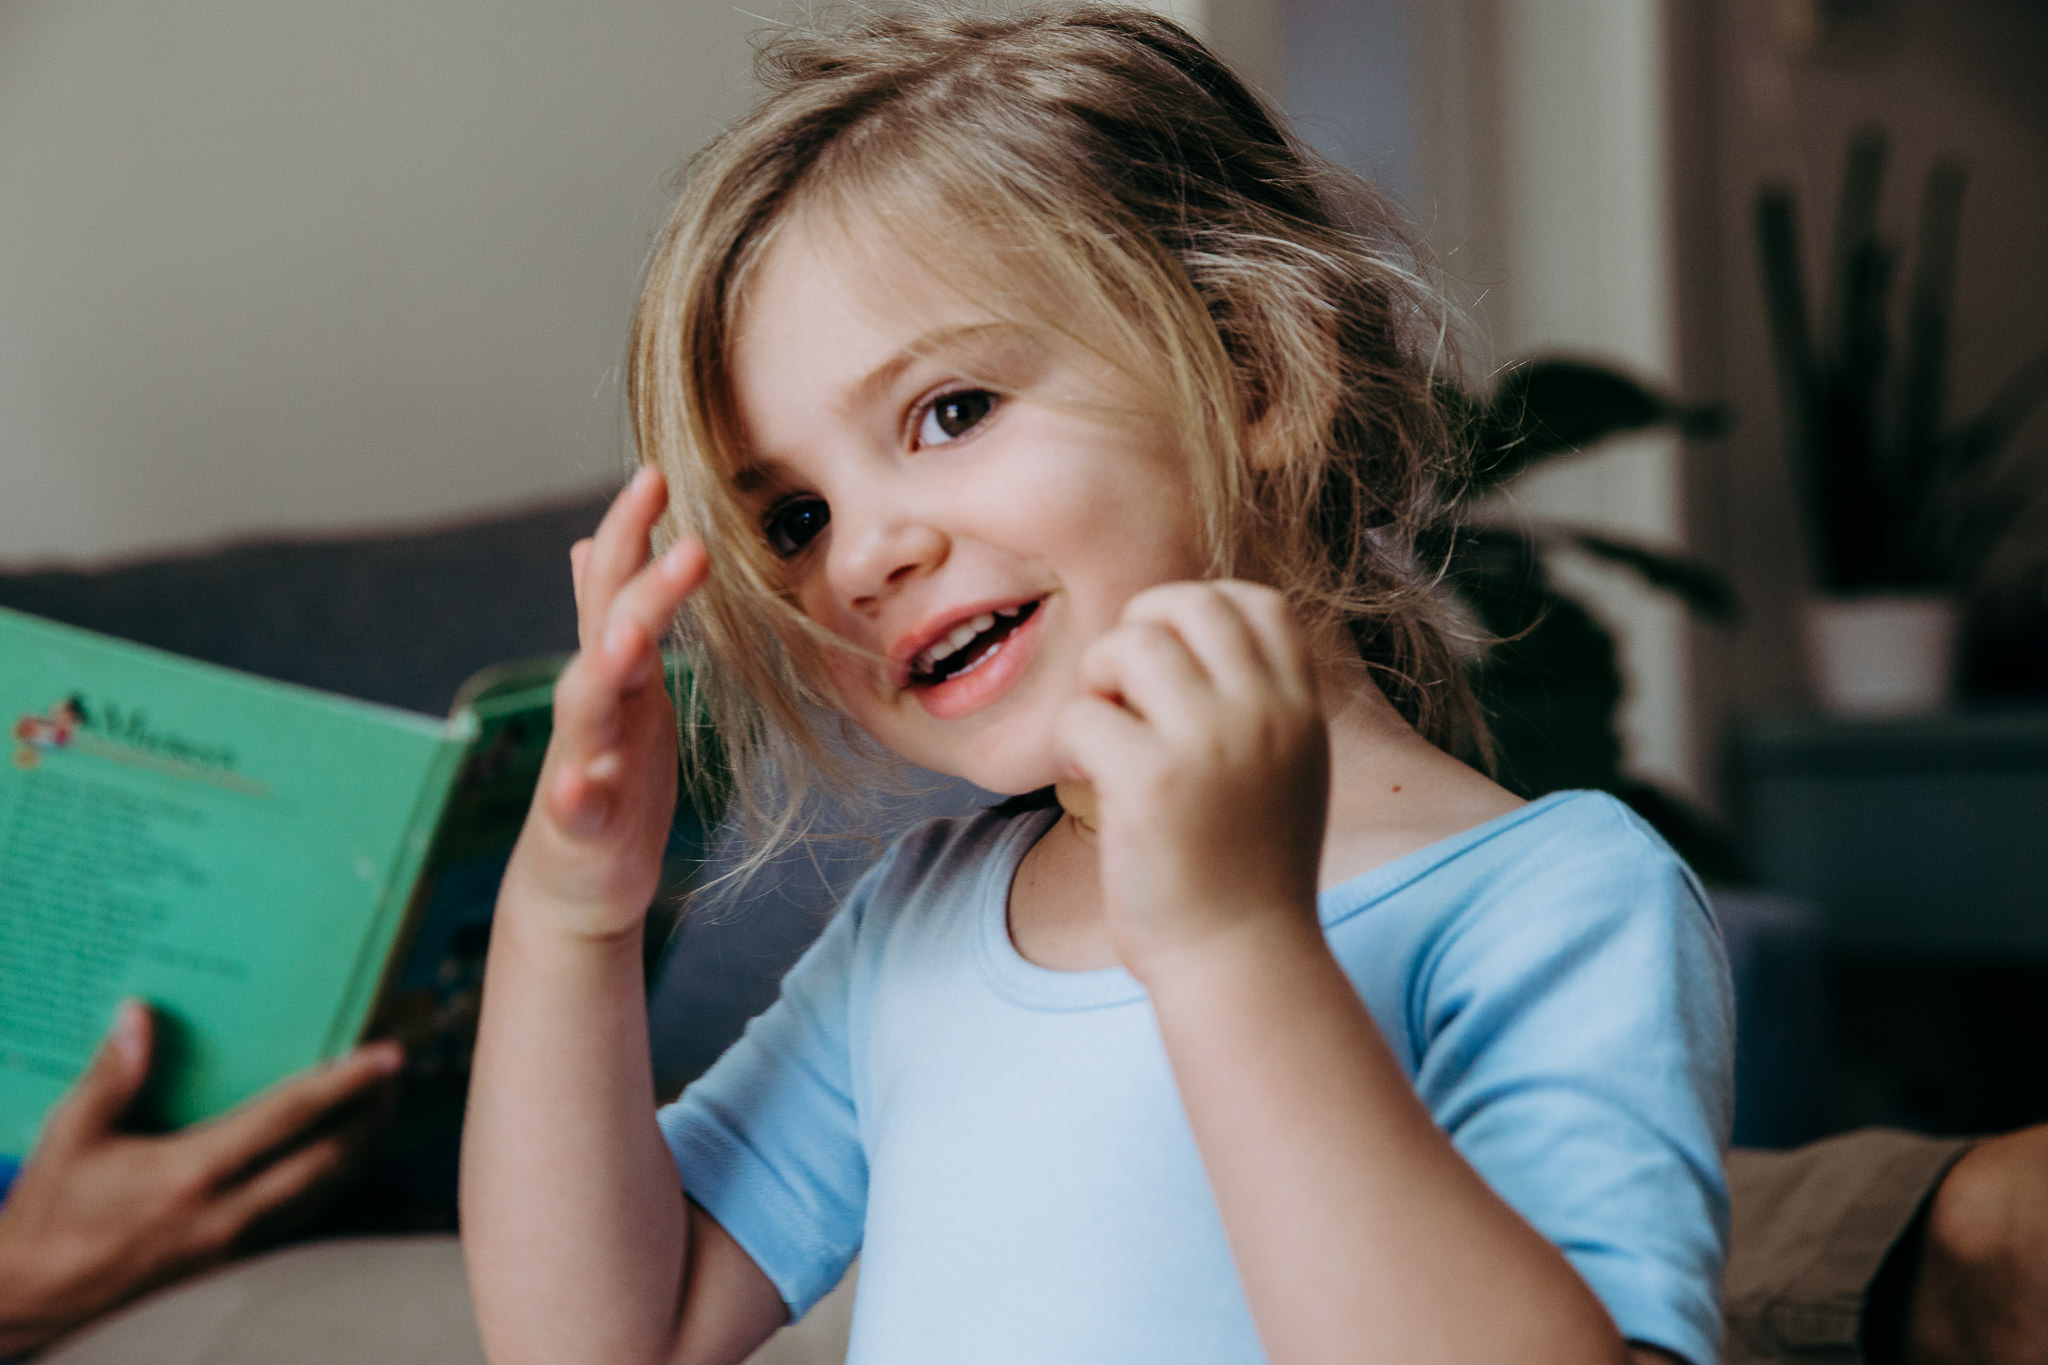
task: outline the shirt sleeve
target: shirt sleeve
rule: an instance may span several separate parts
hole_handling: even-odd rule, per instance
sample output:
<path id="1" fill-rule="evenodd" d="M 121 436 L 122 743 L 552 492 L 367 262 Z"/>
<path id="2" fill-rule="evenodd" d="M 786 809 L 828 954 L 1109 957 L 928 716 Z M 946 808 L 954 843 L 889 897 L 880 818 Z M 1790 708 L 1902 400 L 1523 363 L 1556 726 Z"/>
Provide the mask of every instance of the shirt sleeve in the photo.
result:
<path id="1" fill-rule="evenodd" d="M 1725 958 L 1702 892 L 1680 859 L 1618 803 L 1599 801 L 1587 825 L 1537 851 L 1496 895 L 1483 898 L 1451 925 L 1426 968 L 1409 1034 L 1420 1042 L 1416 1088 L 1463 1155 L 1501 1196 L 1566 1255 L 1629 1340 L 1663 1348 L 1699 1365 L 1718 1360 L 1721 1329 L 1718 1290 L 1727 1241 L 1728 1207 L 1722 1160 L 1732 1120 L 1732 1003 Z"/>
<path id="2" fill-rule="evenodd" d="M 705 1074 L 657 1116 L 688 1195 L 721 1224 L 766 1274 L 796 1319 L 838 1282 L 862 1244 L 867 1191 L 867 1165 L 859 1135 L 850 1064 L 852 982 L 861 910 L 879 867 L 863 879 L 817 941 L 785 976 L 777 999 Z"/>

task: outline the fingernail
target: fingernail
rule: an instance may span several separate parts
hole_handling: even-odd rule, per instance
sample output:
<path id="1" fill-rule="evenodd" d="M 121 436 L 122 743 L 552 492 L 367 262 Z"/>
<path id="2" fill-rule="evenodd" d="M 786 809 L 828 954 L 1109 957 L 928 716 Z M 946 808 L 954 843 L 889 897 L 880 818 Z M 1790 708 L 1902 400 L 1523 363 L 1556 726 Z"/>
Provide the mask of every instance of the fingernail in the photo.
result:
<path id="1" fill-rule="evenodd" d="M 622 758 L 616 750 L 609 750 L 592 759 L 586 767 L 585 772 L 591 782 L 599 784 L 608 784 L 615 780 L 621 770 Z"/>
<path id="2" fill-rule="evenodd" d="M 680 542 L 667 550 L 661 557 L 661 566 L 664 572 L 672 577 L 679 577 L 683 570 L 688 542 Z"/>
<path id="3" fill-rule="evenodd" d="M 139 1065 L 144 1061 L 145 1047 L 144 1031 L 145 1025 L 143 1008 L 139 1002 L 125 999 L 118 1007 L 112 1037 L 113 1044 L 121 1054 L 124 1062 L 131 1066 Z"/>
<path id="4" fill-rule="evenodd" d="M 630 484 L 633 491 L 643 491 L 649 487 L 657 476 L 657 472 L 652 466 L 643 465 L 636 472 Z"/>

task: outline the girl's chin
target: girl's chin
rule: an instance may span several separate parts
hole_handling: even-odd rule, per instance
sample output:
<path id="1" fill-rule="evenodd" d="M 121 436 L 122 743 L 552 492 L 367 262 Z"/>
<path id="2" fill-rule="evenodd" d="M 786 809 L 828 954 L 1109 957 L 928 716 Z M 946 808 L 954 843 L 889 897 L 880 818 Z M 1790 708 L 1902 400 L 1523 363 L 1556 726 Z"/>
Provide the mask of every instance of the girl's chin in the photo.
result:
<path id="1" fill-rule="evenodd" d="M 1058 767 L 1048 754 L 1006 756 L 985 750 L 967 755 L 955 752 L 932 756 L 924 761 L 924 765 L 970 783 L 998 797 L 1009 798 L 1050 787 L 1059 780 Z"/>

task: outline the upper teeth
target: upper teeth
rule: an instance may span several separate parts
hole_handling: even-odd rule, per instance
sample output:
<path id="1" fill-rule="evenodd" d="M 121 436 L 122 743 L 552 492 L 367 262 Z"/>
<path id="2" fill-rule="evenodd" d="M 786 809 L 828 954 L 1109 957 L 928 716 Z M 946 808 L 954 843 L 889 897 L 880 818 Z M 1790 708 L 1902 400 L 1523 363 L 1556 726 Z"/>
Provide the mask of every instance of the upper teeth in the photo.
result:
<path id="1" fill-rule="evenodd" d="M 1023 608 L 1014 607 L 978 614 L 958 624 L 944 637 L 917 655 L 913 661 L 915 672 L 928 673 L 938 664 L 955 653 L 980 634 L 990 629 L 998 618 L 1010 619 L 1016 617 Z"/>

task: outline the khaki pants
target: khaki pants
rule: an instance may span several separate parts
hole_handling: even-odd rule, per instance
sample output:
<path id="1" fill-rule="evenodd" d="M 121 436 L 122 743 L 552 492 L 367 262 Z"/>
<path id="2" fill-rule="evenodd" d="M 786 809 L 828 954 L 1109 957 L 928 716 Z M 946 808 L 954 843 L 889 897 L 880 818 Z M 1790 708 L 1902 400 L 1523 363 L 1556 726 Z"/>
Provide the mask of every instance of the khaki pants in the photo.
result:
<path id="1" fill-rule="evenodd" d="M 1765 1361 L 1813 1365 L 1864 1365 L 1860 1334 L 1866 1298 L 1889 1253 L 1969 1142 L 1870 1128 L 1782 1152 L 1736 1150 L 1728 1164 L 1732 1209 L 1730 1258 L 1724 1282 L 1725 1365 L 1764 1365 Z"/>

